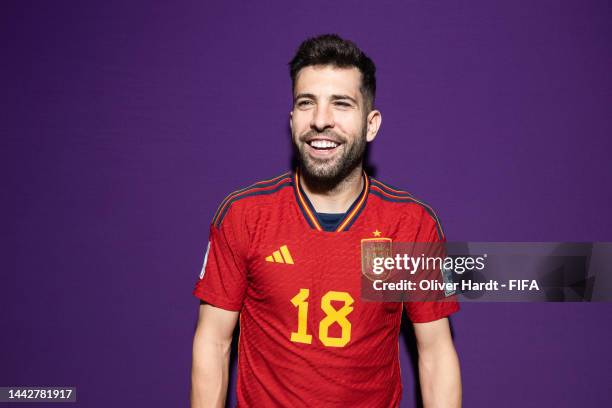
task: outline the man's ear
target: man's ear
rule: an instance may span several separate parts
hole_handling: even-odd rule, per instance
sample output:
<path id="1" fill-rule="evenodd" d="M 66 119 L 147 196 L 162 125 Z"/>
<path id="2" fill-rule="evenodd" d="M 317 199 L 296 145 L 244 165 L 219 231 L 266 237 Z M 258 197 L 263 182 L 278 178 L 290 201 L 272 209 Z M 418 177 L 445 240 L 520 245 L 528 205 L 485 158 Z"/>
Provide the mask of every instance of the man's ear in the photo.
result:
<path id="1" fill-rule="evenodd" d="M 376 138 L 377 134 L 382 122 L 382 116 L 379 110 L 373 110 L 368 114 L 366 123 L 367 129 L 366 138 L 367 142 L 372 142 Z"/>
<path id="2" fill-rule="evenodd" d="M 291 131 L 293 132 L 293 125 L 292 121 L 293 111 L 290 111 L 290 113 L 289 122 Z"/>

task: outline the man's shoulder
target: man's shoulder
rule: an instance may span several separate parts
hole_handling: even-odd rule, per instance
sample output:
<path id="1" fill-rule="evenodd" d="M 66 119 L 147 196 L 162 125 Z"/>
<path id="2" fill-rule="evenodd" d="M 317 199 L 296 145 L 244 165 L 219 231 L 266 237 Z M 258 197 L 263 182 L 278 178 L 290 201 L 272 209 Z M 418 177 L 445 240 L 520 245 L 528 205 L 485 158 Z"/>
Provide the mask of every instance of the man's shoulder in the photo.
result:
<path id="1" fill-rule="evenodd" d="M 292 172 L 286 172 L 275 177 L 255 182 L 243 188 L 233 191 L 224 198 L 219 205 L 213 217 L 212 224 L 219 227 L 230 212 L 235 213 L 240 213 L 252 208 L 276 201 L 282 196 L 278 194 L 286 188 L 293 186 Z"/>
<path id="2" fill-rule="evenodd" d="M 409 216 L 412 218 L 424 218 L 429 219 L 439 226 L 440 222 L 437 214 L 433 207 L 420 198 L 405 190 L 374 178 L 370 178 L 371 185 L 370 188 L 370 194 L 380 199 L 378 202 L 384 210 Z"/>
<path id="3" fill-rule="evenodd" d="M 394 208 L 409 211 L 422 210 L 428 212 L 434 212 L 433 208 L 426 202 L 407 191 L 374 178 L 370 178 L 371 183 L 370 192 L 373 195 L 381 199 L 383 202 L 397 204 Z"/>

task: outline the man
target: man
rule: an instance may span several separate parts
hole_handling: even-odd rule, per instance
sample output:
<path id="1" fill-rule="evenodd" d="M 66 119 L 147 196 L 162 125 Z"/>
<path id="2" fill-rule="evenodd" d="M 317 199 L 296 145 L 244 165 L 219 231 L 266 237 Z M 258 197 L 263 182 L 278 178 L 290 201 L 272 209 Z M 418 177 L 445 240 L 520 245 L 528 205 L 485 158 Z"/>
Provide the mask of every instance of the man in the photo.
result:
<path id="1" fill-rule="evenodd" d="M 294 103 L 290 118 L 292 138 L 300 162 L 297 170 L 232 193 L 222 202 L 213 219 L 203 269 L 193 294 L 202 300 L 193 346 L 192 407 L 223 407 L 227 390 L 229 352 L 236 321 L 240 319 L 237 398 L 239 407 L 398 407 L 401 394 L 398 341 L 402 308 L 414 324 L 419 354 L 419 369 L 423 398 L 426 407 L 459 407 L 461 398 L 459 366 L 446 317 L 459 309 L 455 302 L 386 303 L 360 301 L 361 268 L 360 243 L 363 238 L 384 237 L 400 242 L 432 242 L 444 240 L 438 220 L 431 209 L 405 192 L 397 190 L 369 177 L 362 168 L 366 144 L 374 140 L 381 124 L 381 113 L 374 109 L 375 67 L 372 61 L 352 43 L 334 35 L 323 35 L 303 42 L 290 64 Z"/>

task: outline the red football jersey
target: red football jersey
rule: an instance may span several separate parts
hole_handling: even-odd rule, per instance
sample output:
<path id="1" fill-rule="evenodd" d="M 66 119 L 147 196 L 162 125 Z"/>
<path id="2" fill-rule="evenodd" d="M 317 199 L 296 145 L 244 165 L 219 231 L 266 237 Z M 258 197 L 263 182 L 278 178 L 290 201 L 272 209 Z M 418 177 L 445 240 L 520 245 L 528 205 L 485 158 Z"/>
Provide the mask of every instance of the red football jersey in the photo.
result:
<path id="1" fill-rule="evenodd" d="M 287 173 L 276 178 L 258 183 L 229 195 L 221 204 L 212 222 L 205 264 L 194 291 L 195 296 L 216 307 L 240 312 L 237 398 L 239 407 L 397 407 L 401 396 L 401 382 L 398 350 L 402 303 L 361 302 L 361 239 L 386 236 L 396 242 L 433 242 L 445 239 L 436 215 L 429 207 L 403 191 L 396 190 L 364 174 L 364 188 L 334 232 L 324 231 L 314 209 L 301 187 L 298 173 Z M 423 322 L 436 320 L 459 310 L 456 302 L 403 303 L 411 322 Z"/>

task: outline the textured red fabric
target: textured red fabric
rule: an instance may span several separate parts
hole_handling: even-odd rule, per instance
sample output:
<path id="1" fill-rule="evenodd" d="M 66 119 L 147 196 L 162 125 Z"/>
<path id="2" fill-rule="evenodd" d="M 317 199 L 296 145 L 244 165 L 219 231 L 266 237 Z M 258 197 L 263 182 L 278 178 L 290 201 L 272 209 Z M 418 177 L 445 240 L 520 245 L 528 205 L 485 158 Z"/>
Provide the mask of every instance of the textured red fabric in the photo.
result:
<path id="1" fill-rule="evenodd" d="M 362 239 L 380 236 L 399 242 L 429 242 L 445 239 L 433 211 L 407 194 L 372 180 L 367 185 L 366 197 L 346 231 L 328 232 L 315 229 L 299 203 L 294 176 L 288 175 L 243 190 L 230 196 L 223 202 L 210 230 L 210 247 L 203 277 L 196 284 L 194 295 L 212 305 L 229 310 L 240 311 L 237 400 L 240 407 L 313 407 L 398 407 L 401 394 L 398 341 L 402 309 L 402 303 L 362 302 L 360 298 L 361 272 L 360 244 Z M 434 321 L 459 310 L 456 302 L 405 303 L 408 316 L 414 322 Z M 306 318 L 302 320 L 302 332 L 310 337 L 310 343 L 291 340 L 292 333 L 298 333 L 298 312 L 307 308 Z M 329 315 L 330 307 L 340 312 L 344 328 Z M 296 305 L 291 300 L 306 290 L 308 294 Z"/>

